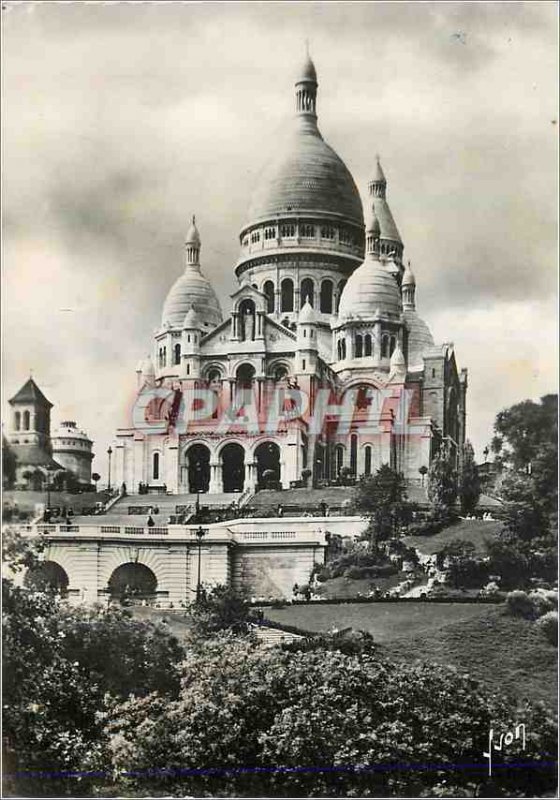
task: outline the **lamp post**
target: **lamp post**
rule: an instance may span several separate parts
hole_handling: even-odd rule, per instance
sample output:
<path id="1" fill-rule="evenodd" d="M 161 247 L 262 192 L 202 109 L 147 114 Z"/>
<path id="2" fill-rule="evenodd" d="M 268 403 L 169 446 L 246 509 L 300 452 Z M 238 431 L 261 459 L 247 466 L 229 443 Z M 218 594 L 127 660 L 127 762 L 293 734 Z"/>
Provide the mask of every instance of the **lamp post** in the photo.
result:
<path id="1" fill-rule="evenodd" d="M 107 488 L 109 492 L 111 489 L 111 463 L 112 449 L 109 445 L 108 451 L 107 449 L 108 459 L 108 483 Z"/>
<path id="2" fill-rule="evenodd" d="M 198 540 L 198 569 L 197 582 L 196 599 L 197 605 L 200 601 L 201 591 L 201 545 L 203 537 L 206 535 L 206 531 L 200 526 L 195 532 L 195 534 Z"/>

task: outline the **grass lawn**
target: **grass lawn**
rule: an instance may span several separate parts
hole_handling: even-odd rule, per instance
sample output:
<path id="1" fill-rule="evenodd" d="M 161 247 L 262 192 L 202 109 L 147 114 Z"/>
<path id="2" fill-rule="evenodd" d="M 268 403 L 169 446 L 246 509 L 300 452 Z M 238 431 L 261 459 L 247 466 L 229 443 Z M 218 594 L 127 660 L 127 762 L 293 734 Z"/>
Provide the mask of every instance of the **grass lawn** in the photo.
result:
<path id="1" fill-rule="evenodd" d="M 330 599 L 335 598 L 350 598 L 355 597 L 361 594 L 365 596 L 376 587 L 383 591 L 386 591 L 402 582 L 408 576 L 401 572 L 387 577 L 375 578 L 352 579 L 342 576 L 330 579 L 319 584 L 318 592 L 322 597 Z"/>
<path id="2" fill-rule="evenodd" d="M 423 554 L 430 555 L 438 552 L 453 539 L 470 540 L 476 547 L 477 552 L 481 554 L 485 552 L 484 543 L 486 539 L 496 538 L 502 528 L 502 523 L 498 521 L 465 520 L 449 527 L 437 534 L 430 536 L 411 536 L 403 538 L 405 543 L 416 548 Z"/>
<path id="3" fill-rule="evenodd" d="M 382 642 L 436 630 L 449 623 L 487 616 L 495 609 L 485 605 L 443 603 L 431 604 L 420 602 L 416 603 L 381 603 L 313 604 L 264 609 L 265 616 L 271 620 L 296 626 L 314 632 L 323 632 L 335 627 L 339 629 L 350 627 L 356 630 L 363 630 L 372 634 L 376 641 Z"/>
<path id="4" fill-rule="evenodd" d="M 472 675 L 493 690 L 508 694 L 518 700 L 542 700 L 555 709 L 557 702 L 557 648 L 547 642 L 533 622 L 509 616 L 501 607 L 487 609 L 488 613 L 407 636 L 387 641 L 382 645 L 382 650 L 389 658 L 409 662 L 416 660 L 429 661 L 453 666 Z"/>

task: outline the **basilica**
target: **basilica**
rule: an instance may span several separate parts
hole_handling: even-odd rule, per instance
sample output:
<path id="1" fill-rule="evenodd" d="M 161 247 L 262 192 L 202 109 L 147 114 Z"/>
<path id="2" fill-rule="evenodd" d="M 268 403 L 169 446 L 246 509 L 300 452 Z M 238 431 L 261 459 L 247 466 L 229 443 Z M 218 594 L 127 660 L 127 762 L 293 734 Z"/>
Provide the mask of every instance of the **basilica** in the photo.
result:
<path id="1" fill-rule="evenodd" d="M 116 430 L 115 448 L 116 481 L 136 493 L 139 488 L 176 494 L 253 492 L 262 489 L 336 484 L 373 473 L 385 462 L 403 474 L 409 485 L 420 483 L 435 453 L 443 445 L 458 459 L 465 436 L 467 370 L 458 370 L 452 343 L 436 343 L 416 308 L 416 278 L 404 259 L 404 245 L 387 201 L 387 181 L 379 159 L 374 165 L 365 212 L 354 179 L 338 154 L 325 142 L 317 123 L 317 71 L 308 55 L 295 82 L 295 112 L 291 134 L 279 147 L 259 178 L 239 240 L 240 254 L 233 268 L 238 284 L 225 315 L 212 285 L 204 275 L 201 238 L 194 217 L 185 239 L 184 270 L 169 290 L 149 354 L 137 367 L 137 398 L 144 397 L 142 425 L 131 411 L 125 427 Z M 207 391 L 214 399 L 211 410 L 186 426 L 178 423 L 193 390 Z M 269 428 L 270 408 L 293 396 L 295 390 L 305 397 L 305 412 L 286 414 L 273 429 Z M 236 415 L 240 396 L 253 413 Z M 311 424 L 320 403 L 324 412 L 321 425 Z"/>

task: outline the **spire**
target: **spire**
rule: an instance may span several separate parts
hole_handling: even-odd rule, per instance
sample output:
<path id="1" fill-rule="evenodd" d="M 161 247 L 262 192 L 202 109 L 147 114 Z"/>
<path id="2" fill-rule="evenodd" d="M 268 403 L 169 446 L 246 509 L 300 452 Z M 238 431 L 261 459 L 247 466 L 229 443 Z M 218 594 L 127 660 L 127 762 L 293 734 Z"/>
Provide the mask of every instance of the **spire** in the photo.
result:
<path id="1" fill-rule="evenodd" d="M 415 311 L 415 300 L 416 280 L 411 268 L 410 262 L 409 260 L 403 276 L 402 287 L 403 311 Z"/>
<path id="2" fill-rule="evenodd" d="M 199 267 L 200 263 L 199 259 L 200 255 L 201 243 L 200 236 L 196 226 L 195 217 L 193 214 L 191 224 L 187 233 L 185 241 L 187 266 Z"/>
<path id="3" fill-rule="evenodd" d="M 387 183 L 380 161 L 379 155 L 376 155 L 376 166 L 374 176 L 368 186 L 370 194 L 375 197 L 385 198 Z"/>
<path id="4" fill-rule="evenodd" d="M 391 375 L 396 375 L 394 374 L 402 375 L 406 374 L 406 363 L 404 355 L 397 339 L 396 345 L 390 360 L 390 371 Z"/>
<path id="5" fill-rule="evenodd" d="M 375 209 L 372 205 L 366 225 L 366 256 L 370 259 L 379 260 L 379 256 L 380 248 L 379 243 L 381 230 L 379 221 L 376 214 Z"/>
<path id="6" fill-rule="evenodd" d="M 309 54 L 308 42 L 306 40 L 306 55 L 298 73 L 295 84 L 296 94 L 296 116 L 300 122 L 302 129 L 308 132 L 317 133 L 317 115 L 316 110 L 318 81 L 315 66 Z"/>

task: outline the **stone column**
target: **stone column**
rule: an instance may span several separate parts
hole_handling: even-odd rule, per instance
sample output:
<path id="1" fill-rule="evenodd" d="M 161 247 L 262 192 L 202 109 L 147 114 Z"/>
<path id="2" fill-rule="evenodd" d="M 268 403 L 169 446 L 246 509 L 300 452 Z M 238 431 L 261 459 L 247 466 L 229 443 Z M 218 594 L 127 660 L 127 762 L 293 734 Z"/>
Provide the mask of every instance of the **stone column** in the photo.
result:
<path id="1" fill-rule="evenodd" d="M 210 476 L 209 493 L 214 494 L 218 494 L 223 492 L 222 471 L 221 473 L 222 463 L 218 460 L 212 460 L 210 463 Z"/>
<path id="2" fill-rule="evenodd" d="M 257 478 L 257 461 L 246 461 L 245 464 L 246 471 L 245 472 L 245 482 L 244 489 L 250 488 L 253 492 L 256 488 Z"/>

